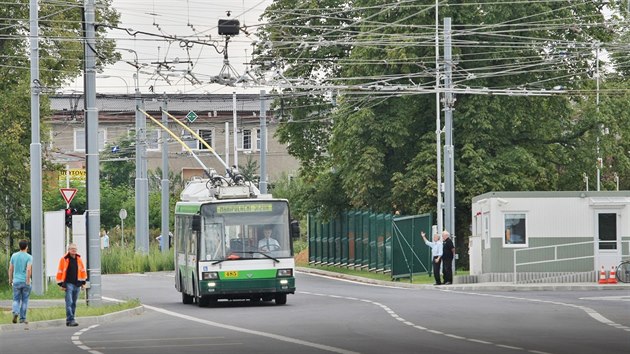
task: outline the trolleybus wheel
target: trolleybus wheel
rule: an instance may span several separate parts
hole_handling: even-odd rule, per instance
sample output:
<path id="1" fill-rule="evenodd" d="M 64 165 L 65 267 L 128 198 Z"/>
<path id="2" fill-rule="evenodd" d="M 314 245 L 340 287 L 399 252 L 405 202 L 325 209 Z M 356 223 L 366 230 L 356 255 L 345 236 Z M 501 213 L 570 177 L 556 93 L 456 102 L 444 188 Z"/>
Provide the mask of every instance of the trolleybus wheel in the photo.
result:
<path id="1" fill-rule="evenodd" d="M 282 293 L 280 294 L 276 294 L 275 297 L 275 301 L 276 305 L 282 305 L 286 304 L 287 300 L 287 295 L 286 293 Z"/>
<path id="2" fill-rule="evenodd" d="M 182 295 L 182 303 L 185 304 L 192 304 L 193 302 L 193 296 L 186 294 L 182 279 L 180 274 L 180 288 Z"/>
<path id="3" fill-rule="evenodd" d="M 187 294 L 183 292 L 182 293 L 182 300 L 183 304 L 192 304 L 193 302 L 193 296 Z"/>

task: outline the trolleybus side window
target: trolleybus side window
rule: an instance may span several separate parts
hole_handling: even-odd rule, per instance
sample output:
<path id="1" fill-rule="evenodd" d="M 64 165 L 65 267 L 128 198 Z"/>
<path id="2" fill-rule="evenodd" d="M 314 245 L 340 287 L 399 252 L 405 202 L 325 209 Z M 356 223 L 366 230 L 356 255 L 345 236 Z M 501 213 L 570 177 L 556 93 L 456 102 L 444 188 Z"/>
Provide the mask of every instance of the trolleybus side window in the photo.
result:
<path id="1" fill-rule="evenodd" d="M 208 223 L 204 225 L 204 230 L 202 234 L 203 239 L 200 245 L 201 249 L 200 255 L 202 259 L 209 260 L 224 259 L 226 255 L 226 246 L 223 223 Z"/>

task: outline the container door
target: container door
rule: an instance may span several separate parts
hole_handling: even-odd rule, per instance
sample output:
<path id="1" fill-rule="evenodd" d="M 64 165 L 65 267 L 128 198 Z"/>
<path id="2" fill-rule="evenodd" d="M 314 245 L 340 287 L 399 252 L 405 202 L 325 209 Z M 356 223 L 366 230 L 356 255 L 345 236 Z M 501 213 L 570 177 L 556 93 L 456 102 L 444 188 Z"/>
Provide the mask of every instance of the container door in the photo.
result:
<path id="1" fill-rule="evenodd" d="M 621 252 L 619 231 L 621 224 L 621 212 L 614 210 L 596 210 L 595 221 L 595 250 L 596 258 L 595 263 L 597 271 L 603 266 L 608 272 L 614 264 L 615 267 L 621 260 Z"/>

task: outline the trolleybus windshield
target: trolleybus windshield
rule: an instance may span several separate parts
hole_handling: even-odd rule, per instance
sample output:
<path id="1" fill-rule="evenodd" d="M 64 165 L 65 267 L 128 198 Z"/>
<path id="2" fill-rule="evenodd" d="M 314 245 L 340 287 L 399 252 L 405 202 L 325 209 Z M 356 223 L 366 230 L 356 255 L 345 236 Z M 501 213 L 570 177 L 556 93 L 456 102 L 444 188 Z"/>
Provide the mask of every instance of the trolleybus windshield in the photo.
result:
<path id="1" fill-rule="evenodd" d="M 202 223 L 202 230 L 200 238 L 200 260 L 213 261 L 226 261 L 257 258 L 280 258 L 293 256 L 289 231 L 289 213 L 286 201 L 245 201 L 243 202 L 226 202 L 203 205 L 201 209 Z"/>

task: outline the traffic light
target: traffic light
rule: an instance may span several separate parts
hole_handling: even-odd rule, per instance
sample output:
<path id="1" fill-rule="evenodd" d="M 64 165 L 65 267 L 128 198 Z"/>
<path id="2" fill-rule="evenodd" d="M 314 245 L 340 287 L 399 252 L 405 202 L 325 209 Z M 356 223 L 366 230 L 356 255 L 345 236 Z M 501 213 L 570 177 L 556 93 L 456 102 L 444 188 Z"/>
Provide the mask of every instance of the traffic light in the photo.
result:
<path id="1" fill-rule="evenodd" d="M 70 208 L 66 208 L 65 211 L 65 223 L 68 228 L 71 228 L 72 226 L 72 211 Z"/>
<path id="2" fill-rule="evenodd" d="M 78 212 L 76 208 L 66 208 L 65 211 L 65 223 L 68 228 L 72 228 L 72 216 L 76 214 L 78 214 Z"/>

